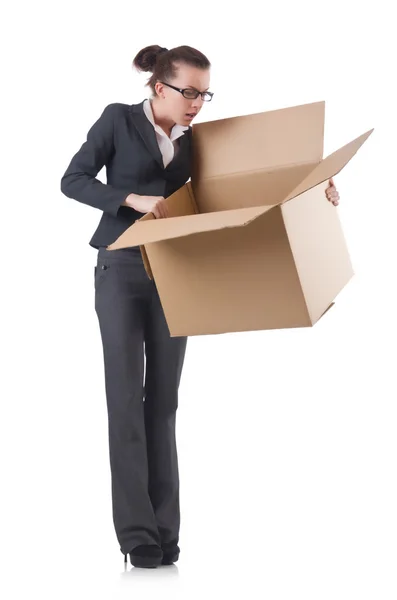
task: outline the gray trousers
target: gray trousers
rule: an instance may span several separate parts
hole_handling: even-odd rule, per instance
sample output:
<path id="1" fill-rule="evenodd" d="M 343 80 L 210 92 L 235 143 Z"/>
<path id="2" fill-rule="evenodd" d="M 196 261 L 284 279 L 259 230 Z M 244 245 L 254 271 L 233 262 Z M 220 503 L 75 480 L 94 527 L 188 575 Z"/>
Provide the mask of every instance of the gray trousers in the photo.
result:
<path id="1" fill-rule="evenodd" d="M 103 348 L 107 407 L 112 496 L 113 521 L 121 552 L 125 555 L 140 544 L 161 544 L 179 540 L 180 517 L 178 464 L 175 431 L 178 392 L 188 337 L 171 338 L 155 283 L 147 276 L 139 248 L 135 248 L 110 251 L 99 248 L 95 273 L 95 309 L 98 317 Z"/>

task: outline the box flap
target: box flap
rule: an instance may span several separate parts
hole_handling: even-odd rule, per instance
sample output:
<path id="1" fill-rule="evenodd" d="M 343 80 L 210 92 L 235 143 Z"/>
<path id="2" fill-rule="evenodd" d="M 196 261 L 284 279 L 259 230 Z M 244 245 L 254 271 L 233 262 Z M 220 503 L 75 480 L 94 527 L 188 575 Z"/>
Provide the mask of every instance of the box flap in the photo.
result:
<path id="1" fill-rule="evenodd" d="M 214 213 L 196 214 L 192 215 L 157 219 L 152 215 L 152 219 L 143 221 L 139 220 L 131 226 L 112 244 L 107 247 L 111 250 L 141 245 L 188 236 L 194 234 L 218 230 L 227 228 L 247 225 L 249 222 L 272 209 L 274 205 L 264 206 L 236 209 Z"/>
<path id="2" fill-rule="evenodd" d="M 334 176 L 342 170 L 345 165 L 349 162 L 373 131 L 373 128 L 333 153 L 320 162 L 290 194 L 283 201 L 287 201 L 293 198 L 319 184 Z"/>
<path id="3" fill-rule="evenodd" d="M 281 211 L 300 282 L 306 299 L 307 307 L 312 324 L 316 322 L 341 290 L 350 280 L 353 274 L 353 268 L 338 212 L 331 204 L 325 200 L 325 193 L 328 183 L 323 182 L 301 194 L 291 202 L 284 203 L 281 207 Z"/>
<path id="4" fill-rule="evenodd" d="M 266 169 L 287 165 L 311 162 L 318 163 L 323 157 L 324 118 L 325 101 L 282 109 L 202 123 L 193 124 L 193 138 L 194 166 L 192 176 L 192 182 L 216 176 Z"/>
<path id="5" fill-rule="evenodd" d="M 164 200 L 165 203 L 168 210 L 169 217 L 174 217 L 195 214 L 199 212 L 195 199 L 192 187 L 191 181 L 188 181 Z M 149 212 L 140 218 L 139 221 L 145 221 L 155 219 L 153 213 Z"/>

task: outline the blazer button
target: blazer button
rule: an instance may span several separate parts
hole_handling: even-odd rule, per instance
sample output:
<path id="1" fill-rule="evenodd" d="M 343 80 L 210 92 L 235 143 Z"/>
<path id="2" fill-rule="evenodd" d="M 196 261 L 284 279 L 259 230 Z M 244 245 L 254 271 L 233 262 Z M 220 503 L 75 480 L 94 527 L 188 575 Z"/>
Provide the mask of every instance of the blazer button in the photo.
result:
<path id="1" fill-rule="evenodd" d="M 107 265 L 101 265 L 101 269 L 104 270 L 106 270 L 108 268 Z"/>

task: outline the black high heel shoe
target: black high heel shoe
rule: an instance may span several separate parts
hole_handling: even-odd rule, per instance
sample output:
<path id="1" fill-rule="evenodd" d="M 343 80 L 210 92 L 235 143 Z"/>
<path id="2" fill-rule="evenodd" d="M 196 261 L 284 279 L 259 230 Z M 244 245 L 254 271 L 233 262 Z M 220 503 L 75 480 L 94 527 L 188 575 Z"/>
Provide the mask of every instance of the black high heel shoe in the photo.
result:
<path id="1" fill-rule="evenodd" d="M 141 545 L 136 547 L 129 553 L 130 557 L 131 564 L 136 567 L 150 568 L 154 568 L 162 564 L 163 552 L 159 546 L 155 545 Z M 127 553 L 124 556 L 124 564 L 127 565 Z"/>

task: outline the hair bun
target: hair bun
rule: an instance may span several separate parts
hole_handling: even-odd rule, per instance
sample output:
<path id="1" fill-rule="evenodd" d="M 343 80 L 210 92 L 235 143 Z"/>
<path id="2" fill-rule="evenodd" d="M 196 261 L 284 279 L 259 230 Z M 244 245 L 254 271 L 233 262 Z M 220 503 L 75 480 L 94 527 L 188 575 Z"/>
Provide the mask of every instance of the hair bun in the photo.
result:
<path id="1" fill-rule="evenodd" d="M 168 52 L 167 48 L 156 45 L 151 45 L 153 46 L 148 46 L 139 51 L 135 58 L 134 57 L 133 65 L 138 71 L 149 72 L 153 72 L 153 70 L 159 57 L 166 52 Z"/>

